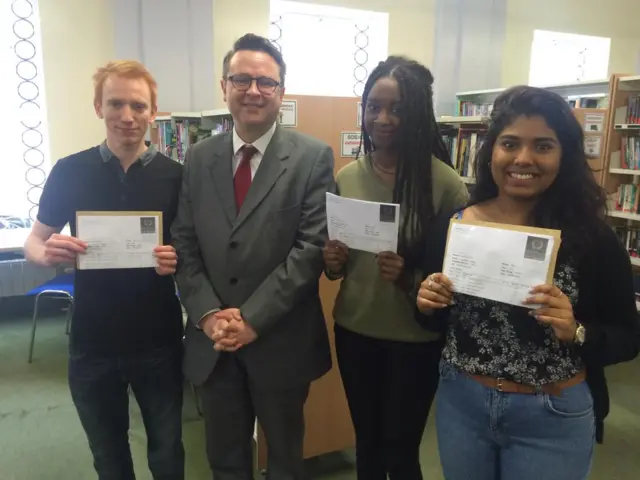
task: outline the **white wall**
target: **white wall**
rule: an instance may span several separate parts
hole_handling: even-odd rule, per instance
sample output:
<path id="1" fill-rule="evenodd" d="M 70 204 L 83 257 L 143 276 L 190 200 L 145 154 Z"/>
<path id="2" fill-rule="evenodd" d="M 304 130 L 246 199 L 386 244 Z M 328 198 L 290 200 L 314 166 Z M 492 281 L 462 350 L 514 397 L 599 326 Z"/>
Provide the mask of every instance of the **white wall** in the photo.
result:
<path id="1" fill-rule="evenodd" d="M 155 78 L 158 84 L 158 102 L 160 111 L 199 111 L 210 109 L 214 102 L 213 86 L 214 82 L 213 69 L 214 62 L 212 21 L 213 9 L 212 0 L 111 0 L 116 58 L 136 59 L 145 64 Z"/>
<path id="2" fill-rule="evenodd" d="M 268 37 L 269 29 L 269 0 L 242 0 L 240 7 L 238 0 L 214 0 L 213 19 L 213 26 L 214 38 L 213 42 L 214 62 L 214 73 L 215 85 L 213 85 L 215 106 L 212 108 L 220 108 L 224 107 L 219 81 L 222 77 L 222 60 L 237 39 L 246 33 L 252 33 Z"/>
<path id="3" fill-rule="evenodd" d="M 607 37 L 612 38 L 609 73 L 636 73 L 638 56 L 640 50 L 640 29 L 638 25 L 638 14 L 640 7 L 638 0 L 610 0 L 606 2 L 599 0 L 537 0 L 533 2 L 521 0 L 509 0 L 507 8 L 507 20 L 505 46 L 503 53 L 502 86 L 528 83 L 529 75 L 531 47 L 534 29 Z"/>
<path id="4" fill-rule="evenodd" d="M 104 139 L 104 124 L 96 118 L 93 106 L 93 87 L 91 78 L 97 67 L 114 57 L 113 29 L 109 7 L 109 0 L 40 0 L 39 4 L 41 19 L 45 88 L 49 126 L 50 150 L 52 161 L 99 143 Z"/>

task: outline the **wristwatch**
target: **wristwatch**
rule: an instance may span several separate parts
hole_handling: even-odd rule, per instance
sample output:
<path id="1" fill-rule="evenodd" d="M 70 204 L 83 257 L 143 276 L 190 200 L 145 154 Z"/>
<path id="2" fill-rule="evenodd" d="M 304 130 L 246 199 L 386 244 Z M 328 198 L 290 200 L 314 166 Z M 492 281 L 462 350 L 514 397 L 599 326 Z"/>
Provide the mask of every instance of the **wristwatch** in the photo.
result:
<path id="1" fill-rule="evenodd" d="M 586 335 L 586 331 L 585 327 L 581 324 L 577 322 L 576 332 L 575 330 L 574 339 L 574 343 L 580 346 L 581 346 L 585 343 Z"/>

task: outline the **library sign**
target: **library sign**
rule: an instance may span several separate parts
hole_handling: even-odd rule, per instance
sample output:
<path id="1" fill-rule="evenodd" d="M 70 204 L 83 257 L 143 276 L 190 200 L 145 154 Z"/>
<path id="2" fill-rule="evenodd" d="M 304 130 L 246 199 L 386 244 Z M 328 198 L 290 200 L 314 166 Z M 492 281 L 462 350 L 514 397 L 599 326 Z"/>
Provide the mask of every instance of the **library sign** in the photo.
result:
<path id="1" fill-rule="evenodd" d="M 361 132 L 357 131 L 352 131 L 348 132 L 341 132 L 341 157 L 356 157 L 360 146 L 361 140 Z"/>

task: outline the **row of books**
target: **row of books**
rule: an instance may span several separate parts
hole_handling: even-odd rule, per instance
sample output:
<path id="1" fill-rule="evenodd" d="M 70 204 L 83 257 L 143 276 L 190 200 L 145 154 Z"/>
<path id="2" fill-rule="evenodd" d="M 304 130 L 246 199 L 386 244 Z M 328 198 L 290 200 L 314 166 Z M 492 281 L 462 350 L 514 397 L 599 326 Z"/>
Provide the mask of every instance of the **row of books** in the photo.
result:
<path id="1" fill-rule="evenodd" d="M 232 117 L 225 117 L 223 118 L 222 118 L 221 122 L 217 124 L 216 125 L 212 131 L 212 135 L 216 135 L 217 134 L 231 131 L 233 128 L 233 121 Z"/>
<path id="2" fill-rule="evenodd" d="M 625 246 L 631 257 L 640 257 L 640 228 L 633 228 L 626 226 L 614 226 L 613 228 L 621 242 Z"/>
<path id="3" fill-rule="evenodd" d="M 198 140 L 199 122 L 192 120 L 183 120 L 179 121 L 158 121 L 158 142 L 157 147 L 160 152 L 180 163 L 184 163 L 187 149 Z"/>
<path id="4" fill-rule="evenodd" d="M 477 154 L 484 140 L 485 133 L 481 131 L 466 131 L 462 130 L 459 134 L 456 131 L 444 132 L 442 137 L 444 142 L 447 147 L 455 169 L 463 177 L 473 177 L 474 173 L 475 163 Z"/>
<path id="5" fill-rule="evenodd" d="M 640 96 L 635 96 L 633 97 L 629 97 L 628 102 L 626 120 L 626 124 L 640 124 Z"/>
<path id="6" fill-rule="evenodd" d="M 488 117 L 491 113 L 494 104 L 476 104 L 472 102 L 462 101 L 459 105 L 459 116 L 484 116 Z"/>
<path id="7" fill-rule="evenodd" d="M 627 136 L 622 138 L 621 145 L 621 154 L 620 158 L 621 168 L 636 170 L 640 170 L 640 137 Z"/>
<path id="8" fill-rule="evenodd" d="M 639 193 L 639 186 L 634 184 L 622 184 L 618 186 L 617 192 L 613 196 L 615 210 L 627 213 L 638 213 Z"/>
<path id="9" fill-rule="evenodd" d="M 459 116 L 490 116 L 494 104 L 478 104 L 468 101 L 461 101 L 459 104 Z M 602 108 L 602 102 L 607 100 L 600 98 L 581 97 L 579 98 L 566 98 L 567 103 L 573 108 Z M 639 108 L 637 120 L 640 124 L 640 110 Z M 629 121 L 626 123 L 635 123 L 633 122 Z"/>
<path id="10" fill-rule="evenodd" d="M 186 156 L 187 149 L 194 144 L 203 139 L 223 132 L 230 131 L 233 127 L 233 120 L 225 118 L 211 129 L 205 129 L 198 120 L 189 119 L 174 121 L 157 121 L 158 128 L 157 145 L 158 150 L 176 161 L 183 164 Z"/>

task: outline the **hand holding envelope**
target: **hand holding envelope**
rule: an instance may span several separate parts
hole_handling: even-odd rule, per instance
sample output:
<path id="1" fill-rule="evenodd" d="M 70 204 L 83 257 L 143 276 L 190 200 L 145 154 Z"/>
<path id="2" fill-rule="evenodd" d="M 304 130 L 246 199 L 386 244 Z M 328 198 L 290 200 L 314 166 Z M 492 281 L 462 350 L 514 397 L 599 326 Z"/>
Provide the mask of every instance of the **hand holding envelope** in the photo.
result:
<path id="1" fill-rule="evenodd" d="M 390 204 L 366 201 L 339 196 L 326 192 L 326 206 L 328 235 L 330 240 L 340 242 L 350 249 L 365 251 L 376 254 L 383 252 L 397 252 L 399 229 L 399 218 L 400 206 L 396 204 Z"/>
<path id="2" fill-rule="evenodd" d="M 77 212 L 76 218 L 77 234 L 78 239 L 86 244 L 85 253 L 77 257 L 77 269 L 84 270 L 146 268 L 157 268 L 158 274 L 167 275 L 173 273 L 177 259 L 172 247 L 158 247 L 162 243 L 162 212 L 102 212 Z"/>
<path id="3" fill-rule="evenodd" d="M 177 262 L 177 254 L 174 247 L 169 245 L 160 245 L 155 247 L 153 252 L 157 260 L 157 265 L 155 268 L 157 275 L 164 276 L 172 275 L 176 272 Z"/>
<path id="4" fill-rule="evenodd" d="M 85 253 L 87 247 L 86 243 L 74 237 L 56 233 L 46 240 L 44 245 L 45 249 L 44 257 L 46 266 L 56 266 L 60 264 L 71 263 L 75 262 L 78 255 Z"/>
<path id="5" fill-rule="evenodd" d="M 559 288 L 553 285 L 553 274 L 560 242 L 560 231 L 553 230 L 477 222 L 451 220 L 443 268 L 443 272 L 432 274 L 423 281 L 417 297 L 417 307 L 424 313 L 429 313 L 436 309 L 442 309 L 452 304 L 454 291 L 469 295 L 530 308 L 530 315 L 540 322 L 551 326 L 559 340 L 571 341 L 575 335 L 576 324 L 570 300 Z"/>

